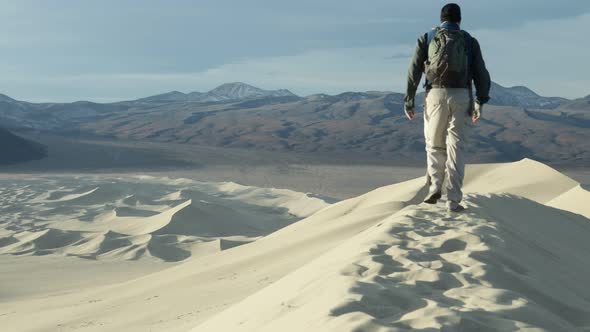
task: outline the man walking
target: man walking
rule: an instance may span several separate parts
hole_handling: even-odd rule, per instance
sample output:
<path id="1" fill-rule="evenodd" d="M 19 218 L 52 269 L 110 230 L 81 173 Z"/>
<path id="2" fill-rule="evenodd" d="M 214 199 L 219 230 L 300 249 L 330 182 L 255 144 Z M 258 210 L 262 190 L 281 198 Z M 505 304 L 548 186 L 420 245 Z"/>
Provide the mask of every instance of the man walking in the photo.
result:
<path id="1" fill-rule="evenodd" d="M 490 77 L 485 65 L 478 41 L 460 28 L 461 10 L 457 4 L 446 4 L 441 11 L 441 25 L 421 36 L 418 40 L 414 55 L 409 67 L 405 105 L 406 116 L 412 121 L 415 114 L 415 96 L 422 74 L 425 73 L 426 79 L 424 84 L 426 91 L 424 118 L 424 129 L 427 157 L 427 172 L 429 180 L 429 191 L 424 203 L 435 204 L 441 198 L 442 188 L 446 173 L 448 178 L 447 193 L 447 209 L 452 212 L 459 212 L 465 209 L 460 203 L 462 199 L 462 187 L 464 175 L 464 147 L 467 134 L 471 126 L 470 122 L 475 123 L 481 116 L 483 104 L 489 101 Z M 474 84 L 476 92 L 474 101 L 472 88 Z"/>

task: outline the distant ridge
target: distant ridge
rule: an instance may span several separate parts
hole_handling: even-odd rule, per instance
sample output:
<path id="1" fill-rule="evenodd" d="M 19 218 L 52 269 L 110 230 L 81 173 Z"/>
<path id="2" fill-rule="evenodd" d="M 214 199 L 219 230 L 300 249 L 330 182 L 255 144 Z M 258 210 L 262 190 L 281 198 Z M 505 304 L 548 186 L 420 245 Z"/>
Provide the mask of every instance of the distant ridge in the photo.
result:
<path id="1" fill-rule="evenodd" d="M 130 106 L 134 103 L 155 103 L 159 104 L 183 102 L 227 102 L 256 99 L 271 98 L 293 98 L 293 100 L 303 98 L 309 99 L 342 97 L 351 98 L 361 98 L 387 94 L 402 95 L 398 93 L 389 91 L 372 91 L 360 92 L 350 91 L 332 95 L 321 93 L 313 94 L 305 97 L 301 97 L 286 89 L 266 90 L 241 82 L 234 82 L 223 84 L 207 92 L 200 92 L 196 91 L 185 93 L 176 90 L 165 93 L 150 96 L 134 100 L 117 102 L 107 104 L 91 103 L 97 105 L 109 105 Z M 492 81 L 490 96 L 490 105 L 540 109 L 570 109 L 575 110 L 590 109 L 590 95 L 582 98 L 572 100 L 560 97 L 547 97 L 541 96 L 526 86 L 506 87 Z M 19 104 L 21 108 L 33 104 L 28 102 L 16 100 L 0 93 L 0 103 L 11 105 Z M 80 102 L 72 103 L 37 103 L 37 105 L 74 105 Z M 423 91 L 416 96 L 419 103 L 425 98 Z M 7 106 L 0 104 L 0 112 Z M 2 123 L 0 115 L 0 124 Z"/>
<path id="2" fill-rule="evenodd" d="M 590 110 L 590 95 L 588 95 L 588 96 L 563 103 L 559 108 L 561 109 L 572 110 Z"/>
<path id="3" fill-rule="evenodd" d="M 285 89 L 273 90 L 265 90 L 243 83 L 236 82 L 230 83 L 223 84 L 207 93 L 214 98 L 216 97 L 220 100 L 231 100 L 264 97 L 295 97 L 296 95 Z"/>
<path id="4" fill-rule="evenodd" d="M 28 140 L 16 135 L 0 127 L 0 151 L 3 151 L 0 155 L 0 165 L 4 165 L 40 159 L 44 158 L 47 154 L 46 147 L 39 143 Z"/>
<path id="5" fill-rule="evenodd" d="M 214 102 L 251 99 L 259 98 L 278 97 L 299 97 L 286 89 L 272 90 L 264 90 L 245 83 L 237 82 L 232 83 L 226 83 L 219 86 L 206 93 L 196 92 L 191 92 L 186 94 L 178 91 L 174 91 L 139 99 L 136 101 L 149 102 Z"/>
<path id="6" fill-rule="evenodd" d="M 542 97 L 530 89 L 524 86 L 504 87 L 492 81 L 492 84 L 490 94 L 490 104 L 501 106 L 514 106 L 526 108 L 549 109 L 555 109 L 565 102 L 569 101 L 568 99 L 559 97 Z"/>
<path id="7" fill-rule="evenodd" d="M 2 94 L 0 94 L 0 102 L 16 102 L 16 100 L 6 95 Z"/>
<path id="8" fill-rule="evenodd" d="M 489 104 L 499 106 L 507 106 L 523 108 L 544 109 L 555 109 L 566 103 L 570 102 L 570 100 L 562 97 L 545 97 L 539 95 L 529 88 L 525 86 L 521 86 L 505 87 L 495 82 L 492 82 L 490 92 L 490 99 Z M 422 102 L 424 97 L 424 92 L 422 92 L 417 95 L 417 101 Z"/>

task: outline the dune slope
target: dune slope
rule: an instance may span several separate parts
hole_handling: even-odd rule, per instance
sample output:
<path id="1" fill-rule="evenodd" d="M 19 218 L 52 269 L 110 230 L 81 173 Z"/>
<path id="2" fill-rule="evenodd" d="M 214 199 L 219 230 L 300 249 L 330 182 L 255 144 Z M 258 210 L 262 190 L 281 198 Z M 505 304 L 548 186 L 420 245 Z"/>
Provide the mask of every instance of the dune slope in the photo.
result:
<path id="1" fill-rule="evenodd" d="M 393 214 L 271 285 L 196 327 L 193 331 L 409 331 L 419 330 L 478 331 L 494 330 L 509 331 L 535 328 L 548 331 L 571 331 L 590 327 L 590 291 L 587 286 L 590 269 L 588 258 L 590 254 L 590 222 L 581 216 L 548 207 L 518 196 L 493 194 L 484 196 L 472 195 L 468 197 L 470 212 L 456 216 L 447 214 L 442 207 L 412 206 Z"/>
<path id="2" fill-rule="evenodd" d="M 566 201 L 577 207 L 588 194 L 574 182 L 544 165 L 528 160 L 515 163 L 473 167 L 466 182 L 467 190 L 488 193 L 467 195 L 468 212 L 463 214 L 449 214 L 440 206 L 412 205 L 385 217 L 363 231 L 264 289 L 195 327 L 192 331 L 411 331 L 417 330 L 430 331 L 505 331 L 528 330 L 563 331 L 586 330 L 590 328 L 590 291 L 587 286 L 590 270 L 588 259 L 590 252 L 590 220 L 581 215 L 540 204 L 550 201 L 553 206 Z M 524 174 L 516 180 L 514 174 Z"/>

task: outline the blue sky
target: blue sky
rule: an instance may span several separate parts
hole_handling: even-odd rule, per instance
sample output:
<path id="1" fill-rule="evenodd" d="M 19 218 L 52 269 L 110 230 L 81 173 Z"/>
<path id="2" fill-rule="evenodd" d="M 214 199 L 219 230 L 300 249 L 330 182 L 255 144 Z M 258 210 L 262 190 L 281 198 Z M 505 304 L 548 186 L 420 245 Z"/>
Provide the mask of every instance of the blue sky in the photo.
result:
<path id="1" fill-rule="evenodd" d="M 16 1 L 0 0 L 0 55 L 0 92 L 21 100 L 38 101 L 63 101 L 90 100 L 102 102 L 132 99 L 169 91 L 207 91 L 222 83 L 240 81 L 268 89 L 286 88 L 301 95 L 373 90 L 404 91 L 406 70 L 418 36 L 439 23 L 440 8 L 446 1 L 346 0 L 231 0 L 157 0 L 104 0 Z M 590 52 L 586 36 L 590 21 L 590 0 L 541 1 L 537 0 L 457 1 L 463 8 L 463 27 L 479 40 L 493 80 L 504 85 L 525 85 L 544 95 L 555 95 L 573 98 L 590 94 L 590 68 L 587 64 Z"/>

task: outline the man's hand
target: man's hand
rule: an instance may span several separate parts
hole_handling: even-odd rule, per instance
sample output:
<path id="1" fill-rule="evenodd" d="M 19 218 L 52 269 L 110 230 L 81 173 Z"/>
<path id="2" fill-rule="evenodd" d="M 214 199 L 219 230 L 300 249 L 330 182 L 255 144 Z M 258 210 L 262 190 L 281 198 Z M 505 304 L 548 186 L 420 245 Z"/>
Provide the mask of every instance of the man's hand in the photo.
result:
<path id="1" fill-rule="evenodd" d="M 476 102 L 474 104 L 474 108 L 472 116 L 472 122 L 475 123 L 481 118 L 483 105 L 480 104 Z"/>
<path id="2" fill-rule="evenodd" d="M 415 110 L 414 100 L 413 98 L 409 98 L 406 96 L 404 104 L 404 109 L 406 116 L 409 120 L 413 120 L 415 113 L 414 108 Z"/>
<path id="3" fill-rule="evenodd" d="M 409 120 L 413 120 L 413 119 L 415 115 L 414 109 L 410 109 L 406 108 L 404 110 L 406 115 Z"/>

